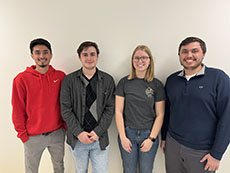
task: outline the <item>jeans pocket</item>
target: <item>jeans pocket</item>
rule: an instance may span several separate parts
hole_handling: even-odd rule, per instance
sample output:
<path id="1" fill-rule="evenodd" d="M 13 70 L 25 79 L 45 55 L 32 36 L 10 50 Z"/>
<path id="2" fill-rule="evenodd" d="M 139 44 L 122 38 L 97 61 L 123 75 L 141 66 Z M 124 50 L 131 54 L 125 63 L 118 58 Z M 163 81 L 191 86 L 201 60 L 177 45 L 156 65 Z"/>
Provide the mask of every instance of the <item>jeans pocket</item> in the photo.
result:
<path id="1" fill-rule="evenodd" d="M 129 130 L 131 128 L 129 127 L 125 127 L 125 130 Z"/>

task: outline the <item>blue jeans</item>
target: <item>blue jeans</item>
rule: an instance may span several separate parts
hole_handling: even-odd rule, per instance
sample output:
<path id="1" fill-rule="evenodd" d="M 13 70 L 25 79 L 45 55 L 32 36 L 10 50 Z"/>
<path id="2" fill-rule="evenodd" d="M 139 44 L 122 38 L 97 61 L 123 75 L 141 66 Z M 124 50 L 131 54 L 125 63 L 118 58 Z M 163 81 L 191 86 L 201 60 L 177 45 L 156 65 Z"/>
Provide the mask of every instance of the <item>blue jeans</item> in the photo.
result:
<path id="1" fill-rule="evenodd" d="M 92 168 L 92 172 L 95 173 L 107 173 L 108 171 L 108 156 L 109 148 L 107 145 L 106 150 L 101 150 L 100 148 L 99 141 L 95 141 L 94 143 L 88 144 L 84 144 L 79 141 L 78 140 L 73 151 L 71 147 L 70 148 L 70 149 L 74 158 L 75 164 L 75 172 L 78 173 L 87 173 L 88 171 L 88 167 L 89 159 L 91 160 Z"/>
<path id="2" fill-rule="evenodd" d="M 143 141 L 148 138 L 150 134 L 150 130 L 138 130 L 127 127 L 126 127 L 125 131 L 126 133 L 126 137 L 131 141 L 132 145 L 132 149 L 131 153 L 126 152 L 123 148 L 121 144 L 121 141 L 118 135 L 118 141 L 122 159 L 123 163 L 123 172 L 126 173 L 136 173 L 137 171 L 137 165 L 139 162 L 139 172 L 142 173 L 152 173 L 154 160 L 158 148 L 159 142 L 158 136 L 155 142 L 153 144 L 151 148 L 148 152 L 142 152 L 140 151 L 140 147 Z"/>

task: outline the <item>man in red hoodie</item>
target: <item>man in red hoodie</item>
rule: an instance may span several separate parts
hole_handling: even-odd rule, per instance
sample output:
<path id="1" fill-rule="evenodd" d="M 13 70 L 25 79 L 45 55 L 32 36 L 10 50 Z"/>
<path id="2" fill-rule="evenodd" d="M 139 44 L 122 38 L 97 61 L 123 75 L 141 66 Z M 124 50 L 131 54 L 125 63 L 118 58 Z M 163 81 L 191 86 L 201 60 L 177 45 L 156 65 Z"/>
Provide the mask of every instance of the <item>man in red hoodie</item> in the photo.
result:
<path id="1" fill-rule="evenodd" d="M 64 127 L 64 122 L 61 116 L 59 99 L 61 82 L 65 76 L 64 72 L 56 70 L 49 64 L 52 57 L 52 51 L 50 43 L 42 38 L 39 38 L 31 41 L 30 45 L 31 57 L 35 61 L 35 65 L 28 67 L 25 71 L 20 73 L 15 77 L 13 82 L 12 103 L 13 110 L 12 111 L 12 118 L 14 126 L 18 136 L 24 144 L 25 160 L 25 165 L 26 173 L 37 173 L 40 161 L 43 151 L 47 148 L 51 156 L 53 167 L 55 173 L 64 173 L 64 165 L 63 161 L 64 155 L 64 142 L 65 138 Z"/>

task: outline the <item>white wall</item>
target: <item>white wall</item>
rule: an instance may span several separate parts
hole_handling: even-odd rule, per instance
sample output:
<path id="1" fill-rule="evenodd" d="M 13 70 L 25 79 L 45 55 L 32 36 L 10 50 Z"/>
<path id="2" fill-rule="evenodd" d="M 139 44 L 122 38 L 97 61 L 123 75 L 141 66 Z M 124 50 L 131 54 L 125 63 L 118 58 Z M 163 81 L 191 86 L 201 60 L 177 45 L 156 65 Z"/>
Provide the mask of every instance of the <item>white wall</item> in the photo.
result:
<path id="1" fill-rule="evenodd" d="M 33 0 L 0 0 L 0 55 L 1 71 L 0 76 L 1 84 L 0 88 L 1 92 L 0 103 L 1 107 L 0 112 L 1 117 L 0 128 L 1 137 L 0 148 L 0 172 L 5 173 L 20 173 L 24 171 L 24 163 L 23 146 L 19 139 L 17 139 L 11 120 L 11 92 L 12 80 L 17 73 L 24 70 L 26 66 L 30 66 L 33 62 L 30 56 L 28 45 L 31 40 L 38 37 L 43 37 L 49 40 L 52 45 L 54 56 L 51 63 L 55 68 L 64 70 L 68 74 L 81 66 L 76 54 L 76 49 L 81 42 L 87 40 L 92 40 L 98 43 L 101 53 L 98 67 L 114 76 L 116 82 L 123 76 L 128 74 L 130 69 L 130 57 L 134 48 L 139 44 L 145 44 L 150 47 L 155 58 L 155 68 L 156 76 L 164 82 L 167 76 L 171 73 L 182 68 L 178 62 L 177 52 L 178 46 L 181 40 L 188 36 L 196 36 L 200 37 L 206 41 L 208 49 L 205 61 L 206 65 L 220 68 L 230 75 L 230 65 L 229 61 L 230 53 L 229 49 L 230 37 L 230 0 L 224 0 L 138 0 L 96 0 L 92 1 L 74 0 L 41 0 L 37 1 Z M 110 147 L 109 170 L 110 173 L 117 173 L 122 172 L 120 155 L 117 143 L 117 131 L 113 120 L 110 130 L 110 139 L 111 143 Z M 40 168 L 40 172 L 51 172 L 51 163 L 48 152 L 44 152 Z M 162 152 L 159 151 L 156 158 L 155 165 L 155 173 L 164 173 L 164 158 Z M 228 150 L 225 154 L 221 163 L 219 173 L 229 173 L 230 151 Z M 74 173 L 73 161 L 68 148 L 66 148 L 65 165 L 67 173 Z"/>

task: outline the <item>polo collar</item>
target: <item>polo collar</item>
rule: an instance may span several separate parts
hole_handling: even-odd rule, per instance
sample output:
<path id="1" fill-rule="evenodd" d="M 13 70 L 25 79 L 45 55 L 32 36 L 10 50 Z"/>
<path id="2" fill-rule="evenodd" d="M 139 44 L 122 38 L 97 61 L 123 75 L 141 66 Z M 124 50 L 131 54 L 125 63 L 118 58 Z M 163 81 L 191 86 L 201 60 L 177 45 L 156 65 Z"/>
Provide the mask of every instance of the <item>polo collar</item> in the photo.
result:
<path id="1" fill-rule="evenodd" d="M 195 76 L 205 75 L 205 69 L 206 67 L 203 63 L 202 65 L 202 69 L 201 70 L 197 72 Z M 185 77 L 185 73 L 184 69 L 176 76 Z"/>

